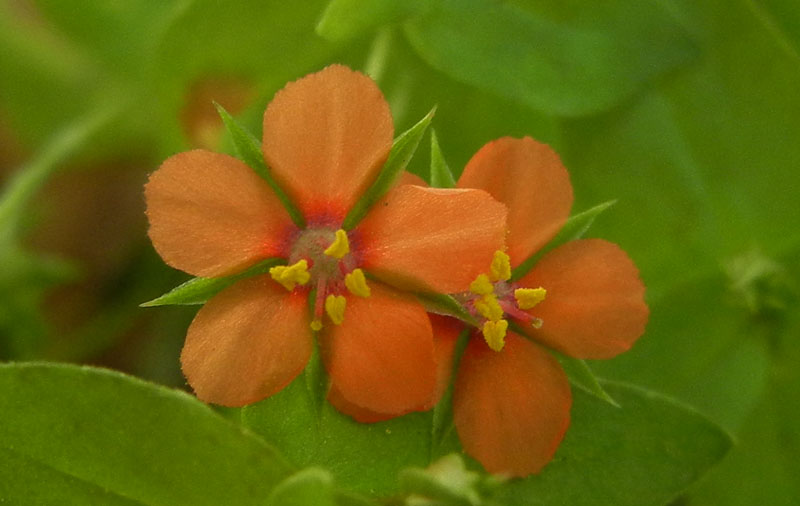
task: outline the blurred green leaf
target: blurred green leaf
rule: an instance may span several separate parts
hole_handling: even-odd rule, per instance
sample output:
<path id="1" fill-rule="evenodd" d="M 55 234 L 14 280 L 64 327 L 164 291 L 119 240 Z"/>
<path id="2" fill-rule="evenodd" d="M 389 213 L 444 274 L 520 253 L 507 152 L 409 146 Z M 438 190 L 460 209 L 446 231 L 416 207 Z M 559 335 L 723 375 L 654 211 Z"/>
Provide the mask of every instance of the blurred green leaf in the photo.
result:
<path id="1" fill-rule="evenodd" d="M 405 26 L 407 36 L 422 58 L 434 67 L 461 81 L 493 92 L 550 114 L 576 116 L 606 110 L 643 87 L 646 83 L 691 60 L 696 52 L 686 33 L 656 1 L 618 0 L 596 4 L 581 3 L 577 10 L 582 11 L 582 23 L 559 19 L 511 3 L 488 0 L 440 0 L 423 15 L 410 19 Z M 561 12 L 570 12 L 568 4 Z"/>
<path id="2" fill-rule="evenodd" d="M 140 304 L 140 307 L 154 307 L 168 305 L 194 305 L 203 304 L 215 295 L 239 280 L 256 275 L 267 273 L 271 267 L 285 263 L 285 259 L 277 258 L 270 258 L 259 263 L 238 274 L 217 278 L 211 278 L 195 277 L 164 294 L 150 301 Z"/>
<path id="3" fill-rule="evenodd" d="M 431 130 L 431 137 L 430 166 L 430 182 L 433 187 L 450 188 L 456 186 L 456 181 L 450 168 L 445 160 L 436 136 L 435 131 Z"/>
<path id="4" fill-rule="evenodd" d="M 786 314 L 787 320 L 773 340 L 771 357 L 773 361 L 765 391 L 755 408 L 750 411 L 738 435 L 739 443 L 725 460 L 691 491 L 684 503 L 688 505 L 721 504 L 732 506 L 742 506 L 754 504 L 768 504 L 772 506 L 790 506 L 800 503 L 800 485 L 796 479 L 800 471 L 800 437 L 797 430 L 800 420 L 800 370 L 797 366 L 800 361 L 800 342 L 797 338 L 800 333 L 800 314 L 795 310 Z M 800 262 L 795 262 L 794 276 L 800 276 Z M 800 250 L 794 250 L 792 258 L 797 259 Z"/>
<path id="5" fill-rule="evenodd" d="M 382 0 L 331 0 L 327 6 L 316 28 L 317 33 L 321 36 L 333 41 L 345 40 L 357 37 L 382 25 L 399 21 L 410 15 L 418 12 L 425 7 L 425 2 L 417 0 L 406 0 L 401 2 Z"/>
<path id="6" fill-rule="evenodd" d="M 467 469 L 464 460 L 457 454 L 453 453 L 445 456 L 434 462 L 426 468 L 408 468 L 403 470 L 400 475 L 400 481 L 403 491 L 408 494 L 414 494 L 407 501 L 408 506 L 477 506 L 484 504 L 482 495 L 487 492 L 494 492 L 503 481 L 490 475 L 488 476 Z"/>
<path id="7" fill-rule="evenodd" d="M 350 230 L 358 224 L 372 206 L 382 198 L 395 182 L 397 178 L 405 169 L 413 156 L 424 134 L 432 119 L 436 109 L 434 108 L 413 126 L 395 139 L 388 157 L 376 180 L 361 197 L 347 215 L 342 226 L 345 230 Z"/>
<path id="8" fill-rule="evenodd" d="M 260 144 L 257 139 L 242 126 L 220 105 L 215 103 L 216 108 L 223 122 L 231 137 L 238 156 L 260 176 L 268 183 L 296 225 L 302 229 L 305 225 L 305 220 L 301 212 L 275 180 L 271 173 L 270 168 L 266 165 Z"/>
<path id="9" fill-rule="evenodd" d="M 373 496 L 385 496 L 397 491 L 397 473 L 406 466 L 427 466 L 430 456 L 431 413 L 416 413 L 377 423 L 361 424 L 338 412 L 327 401 L 317 408 L 304 378 L 308 371 L 278 394 L 258 403 L 245 407 L 242 411 L 242 420 L 247 427 L 275 445 L 298 467 L 320 466 L 332 472 L 336 482 L 353 491 Z"/>
<path id="10" fill-rule="evenodd" d="M 97 71 L 93 63 L 76 47 L 53 36 L 46 27 L 34 20 L 22 18 L 13 2 L 2 1 L 0 5 L 0 76 L 0 109 L 25 144 L 34 145 L 44 142 L 55 128 L 82 114 L 91 103 L 92 95 L 86 91 L 93 88 L 91 78 Z"/>
<path id="11" fill-rule="evenodd" d="M 15 505 L 52 505 L 75 506 L 141 506 L 142 503 L 114 493 L 99 486 L 54 469 L 47 465 L 29 459 L 5 448 L 0 448 L 0 502 Z"/>
<path id="12" fill-rule="evenodd" d="M 608 383 L 603 385 L 622 407 L 615 408 L 580 391 L 575 392 L 572 413 L 572 424 L 553 461 L 539 474 L 525 479 L 512 481 L 498 491 L 497 502 L 506 506 L 569 505 L 574 506 L 608 504 L 619 506 L 656 506 L 665 504 L 691 484 L 725 455 L 731 445 L 730 437 L 718 427 L 694 411 L 674 401 L 651 392 L 620 384 Z"/>
<path id="13" fill-rule="evenodd" d="M 106 370 L 64 365 L 26 363 L 0 365 L 0 451 L 12 454 L 12 461 L 0 460 L 0 476 L 9 474 L 8 466 L 19 460 L 23 461 L 22 469 L 31 473 L 15 473 L 15 490 L 31 490 L 44 496 L 64 490 L 102 498 L 116 495 L 137 503 L 169 506 L 178 505 L 261 504 L 271 491 L 289 472 L 289 467 L 272 448 L 228 422 L 191 396 Z M 60 476 L 51 482 L 40 480 L 42 473 Z M 87 487 L 72 486 L 82 481 Z M 38 472 L 43 465 L 48 471 Z"/>
<path id="14" fill-rule="evenodd" d="M 151 65 L 155 47 L 161 39 L 163 32 L 172 20 L 193 1 L 191 0 L 147 0 L 135 2 L 129 2 L 94 0 L 83 0 L 80 10 L 66 2 L 56 0 L 34 0 L 38 11 L 74 42 L 79 43 L 86 52 L 108 69 L 136 80 L 142 79 Z"/>
<path id="15" fill-rule="evenodd" d="M 287 478 L 275 487 L 266 502 L 266 506 L 334 506 L 333 477 L 326 471 L 319 468 L 307 468 Z"/>

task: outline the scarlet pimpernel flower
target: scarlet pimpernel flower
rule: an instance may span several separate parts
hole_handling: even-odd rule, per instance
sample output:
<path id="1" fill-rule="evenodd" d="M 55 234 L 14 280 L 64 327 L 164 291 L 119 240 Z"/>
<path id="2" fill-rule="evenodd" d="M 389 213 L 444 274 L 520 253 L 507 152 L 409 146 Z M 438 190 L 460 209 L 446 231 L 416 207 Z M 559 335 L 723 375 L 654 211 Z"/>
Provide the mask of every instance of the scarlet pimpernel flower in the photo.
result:
<path id="1" fill-rule="evenodd" d="M 525 273 L 514 271 L 552 239 L 569 217 L 573 195 L 568 173 L 553 149 L 530 138 L 503 138 L 486 144 L 468 163 L 456 186 L 483 189 L 509 207 L 507 251 L 497 250 L 492 261 L 465 292 L 455 296 L 478 321 L 461 359 L 454 384 L 453 407 L 455 425 L 464 449 L 491 472 L 523 477 L 538 472 L 551 460 L 570 423 L 571 393 L 566 375 L 547 347 L 578 359 L 608 359 L 628 349 L 643 332 L 649 313 L 638 271 L 626 253 L 613 243 L 597 239 L 575 239 L 547 252 Z M 454 332 L 452 324 L 435 324 L 441 339 L 452 341 Z"/>
<path id="2" fill-rule="evenodd" d="M 150 238 L 167 264 L 196 276 L 217 277 L 239 273 L 267 259 L 282 259 L 265 274 L 244 278 L 210 299 L 192 321 L 181 356 L 183 373 L 201 400 L 229 406 L 246 405 L 277 393 L 302 371 L 313 349 L 313 335 L 317 334 L 322 356 L 339 409 L 370 410 L 394 416 L 430 407 L 436 386 L 433 332 L 424 306 L 410 294 L 398 290 L 445 293 L 465 289 L 504 241 L 506 208 L 481 190 L 441 190 L 397 184 L 376 203 L 356 226 L 345 229 L 347 215 L 376 180 L 391 150 L 394 130 L 390 111 L 378 87 L 367 76 L 335 64 L 290 84 L 277 93 L 264 114 L 262 153 L 274 179 L 303 216 L 298 224 L 269 185 L 249 167 L 234 157 L 202 150 L 180 153 L 169 158 L 151 176 L 145 190 Z"/>

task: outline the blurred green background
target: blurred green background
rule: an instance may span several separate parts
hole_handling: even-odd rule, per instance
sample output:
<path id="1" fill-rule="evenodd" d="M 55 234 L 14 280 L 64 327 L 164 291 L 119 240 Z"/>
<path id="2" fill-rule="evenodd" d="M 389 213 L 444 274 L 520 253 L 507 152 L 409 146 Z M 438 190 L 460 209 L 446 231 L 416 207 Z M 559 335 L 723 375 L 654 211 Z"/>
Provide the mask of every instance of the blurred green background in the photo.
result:
<path id="1" fill-rule="evenodd" d="M 675 503 L 683 505 L 800 504 L 800 319 L 797 309 L 800 280 L 800 4 L 790 0 L 610 0 L 594 3 L 571 0 L 334 0 L 278 1 L 146 0 L 0 0 L 0 361 L 51 360 L 103 365 L 168 385 L 185 386 L 177 364 L 180 346 L 196 307 L 141 309 L 138 304 L 161 294 L 189 277 L 164 266 L 146 237 L 142 183 L 167 155 L 194 147 L 232 151 L 211 102 L 218 101 L 260 137 L 260 117 L 271 96 L 288 81 L 337 61 L 367 72 L 377 80 L 392 107 L 398 133 L 438 105 L 433 125 L 448 163 L 457 173 L 481 145 L 497 137 L 530 135 L 556 148 L 572 174 L 578 212 L 613 198 L 619 201 L 598 219 L 589 234 L 618 242 L 634 258 L 646 283 L 652 316 L 646 333 L 629 354 L 590 365 L 600 376 L 640 384 L 687 402 L 730 431 L 738 444 L 722 463 Z M 425 142 L 409 168 L 426 178 L 429 158 Z"/>

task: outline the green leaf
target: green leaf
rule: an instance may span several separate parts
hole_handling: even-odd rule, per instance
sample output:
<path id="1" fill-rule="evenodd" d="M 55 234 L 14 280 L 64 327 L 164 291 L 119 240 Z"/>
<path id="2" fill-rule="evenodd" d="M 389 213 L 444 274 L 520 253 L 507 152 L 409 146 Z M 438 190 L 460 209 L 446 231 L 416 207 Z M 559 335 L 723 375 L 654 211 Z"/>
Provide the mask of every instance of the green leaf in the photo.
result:
<path id="1" fill-rule="evenodd" d="M 361 221 L 368 211 L 392 186 L 397 178 L 407 166 L 415 152 L 424 134 L 434 115 L 436 108 L 434 108 L 425 116 L 408 130 L 395 139 L 388 158 L 376 180 L 349 212 L 344 221 L 342 227 L 346 230 L 351 230 Z"/>
<path id="2" fill-rule="evenodd" d="M 306 385 L 306 379 L 300 376 L 279 393 L 263 401 L 243 408 L 242 420 L 245 425 L 277 447 L 298 467 L 319 466 L 326 468 L 333 474 L 335 481 L 353 491 L 371 496 L 385 496 L 397 491 L 397 473 L 407 466 L 427 466 L 430 449 L 431 413 L 416 413 L 377 423 L 361 424 L 338 412 L 327 401 L 317 408 L 313 397 Z"/>
<path id="3" fill-rule="evenodd" d="M 289 466 L 271 447 L 225 420 L 208 407 L 186 393 L 158 386 L 112 371 L 78 366 L 35 363 L 0 364 L 0 453 L 12 456 L 11 460 L 0 459 L 0 476 L 9 476 L 9 466 L 18 462 L 12 492 L 27 490 L 42 497 L 52 496 L 62 491 L 77 494 L 62 500 L 77 503 L 83 495 L 93 497 L 96 503 L 109 497 L 112 504 L 182 505 L 261 504 L 273 489 L 289 472 Z"/>
<path id="4" fill-rule="evenodd" d="M 620 407 L 618 403 L 607 393 L 585 361 L 567 356 L 557 352 L 550 350 L 556 357 L 567 375 L 571 384 L 579 388 L 589 394 L 616 407 Z"/>
<path id="5" fill-rule="evenodd" d="M 545 247 L 533 254 L 514 269 L 513 268 L 511 280 L 518 280 L 530 271 L 533 266 L 548 252 L 567 242 L 581 238 L 591 226 L 598 215 L 614 205 L 616 200 L 602 203 L 576 215 L 571 216 L 559 232 Z"/>
<path id="6" fill-rule="evenodd" d="M 164 294 L 150 301 L 140 304 L 140 307 L 154 307 L 168 305 L 194 305 L 203 304 L 219 292 L 230 286 L 238 280 L 257 275 L 267 273 L 271 267 L 287 263 L 283 258 L 270 258 L 259 263 L 238 274 L 217 278 L 211 278 L 195 277 Z"/>
<path id="7" fill-rule="evenodd" d="M 267 500 L 266 506 L 334 506 L 334 500 L 333 479 L 329 472 L 319 468 L 312 467 L 303 470 L 287 478 L 276 486 Z"/>
<path id="8" fill-rule="evenodd" d="M 430 182 L 433 187 L 450 188 L 456 186 L 456 181 L 450 168 L 447 164 L 441 151 L 435 131 L 431 130 L 431 137 L 430 170 Z"/>
<path id="9" fill-rule="evenodd" d="M 434 67 L 458 80 L 492 92 L 550 114 L 573 116 L 594 113 L 607 109 L 634 93 L 650 81 L 690 61 L 696 52 L 685 31 L 656 1 L 622 0 L 589 4 L 574 2 L 555 4 L 549 13 L 539 2 L 525 9 L 514 3 L 489 0 L 441 0 L 425 13 L 406 22 L 406 35 L 421 57 Z"/>
<path id="10" fill-rule="evenodd" d="M 296 225 L 302 229 L 305 225 L 305 219 L 300 211 L 274 179 L 264 160 L 260 145 L 255 137 L 247 131 L 220 105 L 215 103 L 217 110 L 221 117 L 226 128 L 230 134 L 238 156 L 268 183 Z"/>
<path id="11" fill-rule="evenodd" d="M 622 407 L 617 409 L 580 391 L 575 392 L 572 414 L 572 424 L 553 461 L 539 474 L 525 479 L 511 481 L 498 491 L 497 502 L 509 506 L 561 505 L 582 506 L 610 505 L 621 506 L 659 506 L 667 503 L 703 474 L 726 454 L 732 443 L 730 437 L 716 425 L 694 411 L 674 401 L 651 392 L 622 384 L 606 383 L 605 387 Z"/>
<path id="12" fill-rule="evenodd" d="M 102 506 L 141 506 L 141 503 L 109 491 L 95 484 L 80 479 L 54 469 L 45 464 L 36 462 L 7 449 L 0 448 L 0 503 L 26 505 Z"/>
<path id="13" fill-rule="evenodd" d="M 331 41 L 337 41 L 348 40 L 359 36 L 382 25 L 399 21 L 424 8 L 425 3 L 417 0 L 407 0 L 400 2 L 389 0 L 331 0 L 327 6 L 316 28 L 317 34 Z"/>

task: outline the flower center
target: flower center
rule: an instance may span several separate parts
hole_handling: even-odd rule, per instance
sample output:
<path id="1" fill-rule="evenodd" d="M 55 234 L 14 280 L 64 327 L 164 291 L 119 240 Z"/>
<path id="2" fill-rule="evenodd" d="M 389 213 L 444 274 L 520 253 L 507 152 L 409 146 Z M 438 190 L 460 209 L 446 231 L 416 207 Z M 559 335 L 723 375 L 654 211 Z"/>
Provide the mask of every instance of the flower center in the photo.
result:
<path id="1" fill-rule="evenodd" d="M 491 265 L 489 274 L 481 274 L 471 283 L 469 291 L 458 296 L 462 303 L 472 315 L 483 320 L 482 332 L 489 347 L 495 351 L 500 351 L 504 346 L 504 340 L 508 327 L 506 316 L 530 324 L 537 329 L 542 326 L 542 320 L 532 316 L 524 311 L 532 308 L 544 299 L 547 291 L 542 287 L 534 288 L 519 287 L 514 283 L 510 283 L 511 273 L 510 259 L 507 254 L 501 251 L 496 251 Z"/>
<path id="2" fill-rule="evenodd" d="M 307 284 L 315 288 L 314 318 L 311 323 L 312 330 L 321 331 L 323 310 L 334 324 L 338 325 L 343 322 L 346 303 L 345 292 L 366 298 L 371 294 L 363 271 L 357 267 L 355 256 L 351 252 L 349 239 L 345 230 L 322 226 L 312 226 L 299 233 L 289 251 L 288 265 L 272 267 L 269 272 L 273 279 L 290 291 Z"/>

